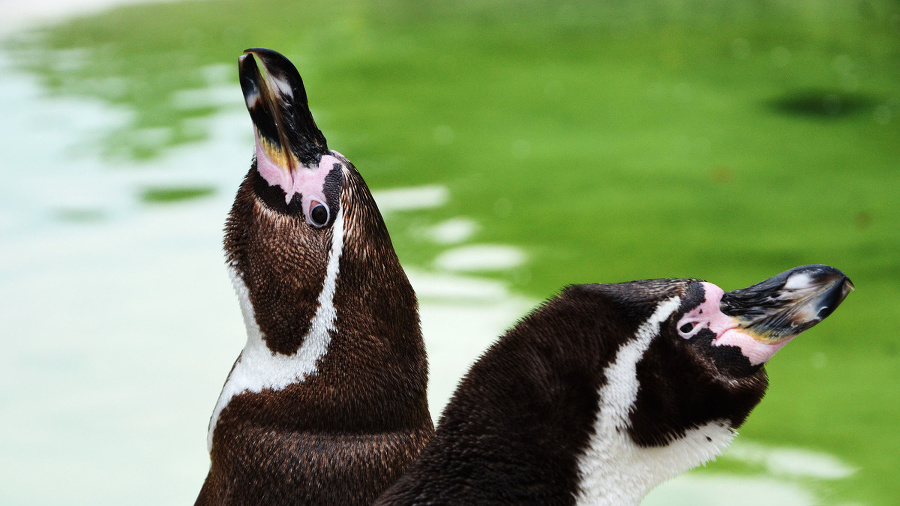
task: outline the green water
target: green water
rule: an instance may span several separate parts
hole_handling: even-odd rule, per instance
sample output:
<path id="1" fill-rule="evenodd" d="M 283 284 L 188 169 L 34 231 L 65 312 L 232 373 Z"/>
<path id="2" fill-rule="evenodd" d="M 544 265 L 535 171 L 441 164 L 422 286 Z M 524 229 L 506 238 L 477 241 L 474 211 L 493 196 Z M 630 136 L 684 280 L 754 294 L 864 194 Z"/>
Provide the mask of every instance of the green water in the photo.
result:
<path id="1" fill-rule="evenodd" d="M 269 46 L 292 58 L 304 78 L 314 114 L 330 145 L 357 164 L 372 188 L 442 184 L 453 196 L 444 206 L 391 216 L 388 221 L 400 259 L 409 266 L 430 266 L 440 250 L 421 231 L 442 220 L 464 215 L 479 224 L 473 240 L 517 246 L 529 260 L 516 268 L 483 274 L 508 282 L 517 292 L 544 299 L 566 284 L 658 277 L 701 277 L 733 290 L 800 264 L 827 263 L 846 271 L 858 288 L 834 316 L 783 351 L 768 366 L 772 388 L 741 431 L 742 437 L 773 445 L 801 447 L 831 453 L 860 469 L 852 478 L 816 486 L 828 504 L 895 505 L 900 492 L 896 471 L 900 456 L 900 204 L 900 4 L 891 1 L 719 2 L 661 0 L 649 2 L 331 2 L 192 2 L 126 7 L 21 36 L 6 44 L 17 66 L 38 76 L 51 94 L 95 99 L 130 112 L 126 123 L 99 130 L 95 142 L 109 162 L 149 160 L 209 136 L 203 119 L 242 102 L 236 76 L 236 58 L 245 47 Z M 147 206 L 207 197 L 212 187 L 149 187 L 141 195 Z M 233 83 L 219 100 L 201 100 L 195 91 L 223 81 Z M 64 219 L 89 222 L 103 217 L 73 210 Z M 731 470 L 727 461 L 710 470 Z"/>

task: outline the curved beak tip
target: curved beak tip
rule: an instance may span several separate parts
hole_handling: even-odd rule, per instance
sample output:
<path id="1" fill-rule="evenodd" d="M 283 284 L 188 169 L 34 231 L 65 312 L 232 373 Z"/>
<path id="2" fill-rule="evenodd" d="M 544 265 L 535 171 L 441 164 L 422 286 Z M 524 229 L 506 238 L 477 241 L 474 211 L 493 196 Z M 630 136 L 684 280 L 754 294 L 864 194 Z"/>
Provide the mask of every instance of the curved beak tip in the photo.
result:
<path id="1" fill-rule="evenodd" d="M 261 57 L 261 53 L 275 52 L 265 48 L 253 47 L 252 48 L 248 48 L 243 51 L 243 56 L 252 55 L 256 55 L 257 57 Z"/>
<path id="2" fill-rule="evenodd" d="M 753 286 L 727 293 L 723 298 L 722 311 L 736 319 L 743 328 L 757 340 L 771 344 L 785 342 L 820 322 L 833 313 L 855 286 L 843 272 L 830 266 L 810 265 L 792 269 Z"/>

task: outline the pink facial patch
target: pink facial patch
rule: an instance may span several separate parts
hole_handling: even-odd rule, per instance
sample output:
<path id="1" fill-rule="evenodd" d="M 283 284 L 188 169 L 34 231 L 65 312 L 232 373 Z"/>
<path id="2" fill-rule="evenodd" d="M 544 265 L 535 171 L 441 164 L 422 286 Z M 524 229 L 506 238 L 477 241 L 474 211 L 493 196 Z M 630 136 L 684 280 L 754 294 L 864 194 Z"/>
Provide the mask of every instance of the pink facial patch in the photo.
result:
<path id="1" fill-rule="evenodd" d="M 299 193 L 302 197 L 302 208 L 307 221 L 311 223 L 309 216 L 313 207 L 318 204 L 325 204 L 327 201 L 324 191 L 325 179 L 336 163 L 341 164 L 336 158 L 330 155 L 323 155 L 317 167 L 311 167 L 297 166 L 293 175 L 293 180 L 292 191 L 287 193 L 291 198 L 295 193 Z"/>
<path id="2" fill-rule="evenodd" d="M 300 194 L 302 199 L 302 209 L 307 221 L 311 223 L 310 213 L 314 206 L 327 203 L 324 188 L 326 177 L 336 164 L 342 163 L 332 155 L 323 155 L 317 166 L 309 167 L 303 166 L 294 158 L 293 170 L 289 170 L 286 163 L 280 164 L 272 160 L 261 143 L 258 132 L 256 138 L 257 169 L 262 177 L 272 186 L 279 186 L 285 193 L 285 203 L 289 204 L 295 194 Z M 332 215 L 334 210 L 329 210 Z"/>
<path id="3" fill-rule="evenodd" d="M 680 336 L 688 340 L 693 337 L 704 328 L 708 329 L 716 335 L 713 346 L 734 346 L 739 348 L 744 356 L 755 366 L 766 362 L 791 339 L 786 340 L 777 344 L 768 344 L 760 341 L 742 330 L 738 322 L 721 311 L 719 306 L 724 293 L 722 289 L 710 283 L 702 282 L 705 292 L 705 301 L 684 315 L 676 325 Z"/>

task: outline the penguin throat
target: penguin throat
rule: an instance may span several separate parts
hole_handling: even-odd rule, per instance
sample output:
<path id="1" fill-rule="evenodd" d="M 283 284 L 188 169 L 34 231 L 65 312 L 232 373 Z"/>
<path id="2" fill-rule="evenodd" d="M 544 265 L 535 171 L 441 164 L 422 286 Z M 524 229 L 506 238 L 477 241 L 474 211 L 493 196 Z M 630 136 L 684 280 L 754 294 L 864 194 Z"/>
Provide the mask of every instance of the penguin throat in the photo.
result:
<path id="1" fill-rule="evenodd" d="M 579 478 L 579 489 L 576 495 L 576 505 L 638 505 L 646 494 L 658 484 L 691 468 L 715 458 L 732 440 L 734 433 L 727 421 L 716 421 L 688 430 L 683 436 L 660 447 L 642 447 L 635 443 L 629 435 L 630 421 L 640 386 L 637 374 L 637 364 L 659 333 L 660 324 L 678 309 L 681 299 L 675 296 L 659 304 L 651 317 L 640 326 L 634 339 L 630 340 L 617 351 L 615 359 L 605 371 L 606 380 L 600 390 L 599 410 L 588 445 L 578 460 Z"/>
<path id="2" fill-rule="evenodd" d="M 318 373 L 318 363 L 326 354 L 331 341 L 332 333 L 336 331 L 335 323 L 337 315 L 334 300 L 341 256 L 344 242 L 344 225 L 343 212 L 339 210 L 333 225 L 333 237 L 323 286 L 318 298 L 318 308 L 312 320 L 309 332 L 304 336 L 302 344 L 295 353 L 288 355 L 274 352 L 266 346 L 265 338 L 255 318 L 255 312 L 249 297 L 249 291 L 238 270 L 239 266 L 231 265 L 229 270 L 240 304 L 247 331 L 247 341 L 224 385 L 210 420 L 208 435 L 208 450 L 212 450 L 213 434 L 220 415 L 233 397 L 246 392 L 258 393 L 264 390 L 281 390 L 292 384 L 304 382 L 307 377 Z"/>
<path id="3" fill-rule="evenodd" d="M 316 165 L 304 166 L 289 153 L 285 153 L 281 150 L 270 146 L 267 141 L 261 139 L 257 131 L 256 138 L 256 150 L 257 170 L 266 182 L 271 186 L 278 186 L 285 192 L 285 205 L 289 204 L 295 195 L 300 195 L 304 212 L 308 215 L 312 202 L 316 201 L 323 203 L 327 201 L 324 191 L 326 177 L 336 164 L 341 165 L 340 161 L 332 155 L 323 155 Z M 279 160 L 274 160 L 272 156 L 276 156 Z"/>

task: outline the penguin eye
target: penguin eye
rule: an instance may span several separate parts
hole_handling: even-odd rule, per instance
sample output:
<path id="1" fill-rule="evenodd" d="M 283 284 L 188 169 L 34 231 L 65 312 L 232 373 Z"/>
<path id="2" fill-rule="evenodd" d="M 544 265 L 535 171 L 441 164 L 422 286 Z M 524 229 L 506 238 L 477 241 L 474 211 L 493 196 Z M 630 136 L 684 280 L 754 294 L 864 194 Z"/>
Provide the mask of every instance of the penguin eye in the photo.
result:
<path id="1" fill-rule="evenodd" d="M 329 211 L 327 207 L 323 204 L 319 204 L 314 206 L 310 212 L 309 216 L 310 222 L 314 227 L 319 228 L 323 227 L 328 221 L 329 217 Z"/>
<path id="2" fill-rule="evenodd" d="M 677 331 L 680 336 L 685 339 L 691 339 L 704 328 L 708 327 L 708 323 L 696 316 L 686 315 L 677 324 Z"/>

